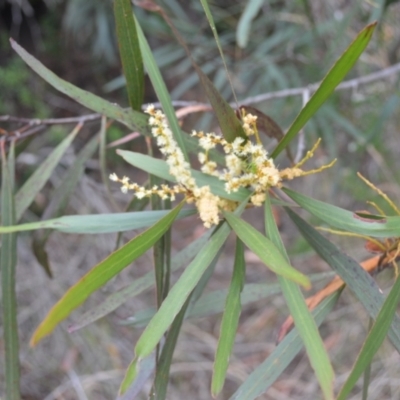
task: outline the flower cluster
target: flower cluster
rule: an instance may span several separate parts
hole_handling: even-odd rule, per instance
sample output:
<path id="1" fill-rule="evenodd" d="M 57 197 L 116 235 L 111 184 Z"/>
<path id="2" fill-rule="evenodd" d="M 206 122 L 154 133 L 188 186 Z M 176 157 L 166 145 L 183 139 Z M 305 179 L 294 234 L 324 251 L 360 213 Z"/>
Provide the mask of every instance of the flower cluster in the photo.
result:
<path id="1" fill-rule="evenodd" d="M 314 147 L 298 165 L 279 171 L 259 140 L 256 122 L 258 117 L 250 114 L 242 114 L 243 128 L 248 138 L 238 137 L 231 143 L 227 142 L 224 138 L 214 133 L 206 133 L 193 131 L 192 136 L 198 137 L 200 147 L 204 150 L 198 156 L 202 172 L 216 177 L 225 182 L 226 193 L 237 192 L 241 187 L 254 189 L 254 194 L 251 198 L 252 204 L 256 206 L 263 205 L 268 189 L 275 186 L 280 186 L 283 179 L 292 179 L 296 177 L 320 171 L 333 165 L 332 163 L 319 169 L 305 172 L 300 168 L 313 154 L 319 142 Z M 119 178 L 115 173 L 110 175 L 110 179 L 122 184 L 121 190 L 125 193 L 129 190 L 134 191 L 136 196 L 140 198 L 153 195 L 157 195 L 163 199 L 169 199 L 174 200 L 176 195 L 181 193 L 185 195 L 187 203 L 194 203 L 205 226 L 210 227 L 219 223 L 219 210 L 231 210 L 236 207 L 231 201 L 218 197 L 212 193 L 209 186 L 198 187 L 191 173 L 190 166 L 176 142 L 168 125 L 165 115 L 159 110 L 155 110 L 154 106 L 149 106 L 145 111 L 150 115 L 149 124 L 161 153 L 165 155 L 170 174 L 175 177 L 177 184 L 173 186 L 161 185 L 147 189 L 129 181 L 128 177 Z M 217 164 L 209 159 L 209 151 L 217 146 L 221 146 L 225 154 L 225 160 L 226 168 L 219 170 Z M 252 142 L 249 138 L 255 134 L 257 143 Z"/>
<path id="2" fill-rule="evenodd" d="M 213 175 L 225 182 L 225 189 L 227 193 L 236 192 L 242 187 L 248 188 L 252 188 L 255 192 L 251 199 L 252 203 L 257 206 L 261 205 L 265 199 L 265 194 L 268 188 L 280 185 L 282 180 L 279 171 L 275 166 L 273 160 L 268 155 L 261 143 L 256 144 L 239 136 L 231 143 L 213 133 L 194 132 L 191 134 L 199 139 L 199 144 L 206 151 L 199 154 L 199 160 L 202 165 L 201 170 L 204 173 Z M 222 145 L 225 155 L 226 168 L 220 171 L 217 168 L 216 163 L 208 159 L 208 151 L 218 144 Z M 255 133 L 255 125 L 256 117 L 249 114 L 244 122 L 245 131 L 249 136 Z M 246 120 L 255 121 L 249 125 Z"/>

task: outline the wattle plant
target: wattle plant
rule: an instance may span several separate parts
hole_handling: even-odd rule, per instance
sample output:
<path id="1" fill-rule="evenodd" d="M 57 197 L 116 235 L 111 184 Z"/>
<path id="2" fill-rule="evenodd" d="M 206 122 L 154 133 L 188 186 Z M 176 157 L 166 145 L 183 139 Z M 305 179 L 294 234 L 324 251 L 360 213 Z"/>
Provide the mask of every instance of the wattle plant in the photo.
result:
<path id="1" fill-rule="evenodd" d="M 69 330 L 74 331 L 102 317 L 147 288 L 155 286 L 157 308 L 135 346 L 135 354 L 121 384 L 119 395 L 125 400 L 132 389 L 142 388 L 151 371 L 155 371 L 150 398 L 162 400 L 166 395 L 172 358 L 182 324 L 197 306 L 206 315 L 223 311 L 211 383 L 211 395 L 216 396 L 223 390 L 242 306 L 250 301 L 245 276 L 244 247 L 248 247 L 276 275 L 279 289 L 286 301 L 294 327 L 236 391 L 230 399 L 253 399 L 267 391 L 304 347 L 325 400 L 334 399 L 334 372 L 318 328 L 335 304 L 343 284 L 347 284 L 375 321 L 357 361 L 338 397 L 343 400 L 371 361 L 386 335 L 400 352 L 400 321 L 394 313 L 400 297 L 399 279 L 386 299 L 368 273 L 355 261 L 347 256 L 293 211 L 288 196 L 299 206 L 334 228 L 380 238 L 400 237 L 400 216 L 359 219 L 353 213 L 303 195 L 283 186 L 289 180 L 320 172 L 333 165 L 335 161 L 314 170 L 302 170 L 304 163 L 313 156 L 319 142 L 299 161 L 284 169 L 278 169 L 275 159 L 290 143 L 346 76 L 368 44 L 376 24 L 371 24 L 361 31 L 328 73 L 272 152 L 268 154 L 259 137 L 260 118 L 242 106 L 240 119 L 198 66 L 194 65 L 220 126 L 221 134 L 193 131 L 192 136 L 182 131 L 169 95 L 144 34 L 133 15 L 130 0 L 114 0 L 115 16 L 122 63 L 126 79 L 130 109 L 125 109 L 78 88 L 59 78 L 12 40 L 11 45 L 27 64 L 53 87 L 102 116 L 99 137 L 104 147 L 108 119 L 118 121 L 132 130 L 153 139 L 166 160 L 130 151 L 118 151 L 125 161 L 149 174 L 150 185 L 142 186 L 131 182 L 127 176 L 120 178 L 114 173 L 103 175 L 120 184 L 123 192 L 132 191 L 138 200 L 150 197 L 153 210 L 90 216 L 57 216 L 49 220 L 17 225 L 18 221 L 46 182 L 64 152 L 81 128 L 81 122 L 18 193 L 13 193 L 13 146 L 6 158 L 3 145 L 2 162 L 2 262 L 6 366 L 7 373 L 6 399 L 19 399 L 18 359 L 15 299 L 15 232 L 48 228 L 71 233 L 118 232 L 143 228 L 147 229 L 114 251 L 65 292 L 33 333 L 31 345 L 35 345 L 49 334 L 91 295 L 148 250 L 154 247 L 154 274 L 145 275 L 119 292 L 118 301 L 112 296 L 80 318 Z M 271 203 L 284 209 L 307 241 L 341 278 L 341 284 L 323 301 L 310 307 L 300 288 L 310 288 L 314 279 L 292 267 L 272 212 Z M 237 236 L 231 283 L 222 300 L 213 301 L 213 311 L 202 307 L 203 291 L 212 274 L 223 246 L 232 230 Z M 208 229 L 204 236 L 171 260 L 169 234 L 175 220 L 197 214 L 201 223 Z M 147 106 L 145 115 L 142 111 L 144 80 L 144 64 L 163 111 Z M 241 217 L 247 207 L 260 207 L 265 223 L 265 232 L 259 232 Z M 140 5 L 160 14 L 176 34 L 180 35 L 162 8 L 149 1 Z M 81 169 L 97 148 L 94 140 L 79 160 Z M 201 1 L 220 50 L 217 31 L 206 1 Z M 171 270 L 186 267 L 175 284 L 170 287 Z M 189 154 L 195 155 L 200 164 L 200 170 L 191 169 Z M 271 283 L 262 286 L 261 295 L 266 297 L 271 289 Z M 171 204 L 180 194 L 184 199 L 171 210 Z"/>

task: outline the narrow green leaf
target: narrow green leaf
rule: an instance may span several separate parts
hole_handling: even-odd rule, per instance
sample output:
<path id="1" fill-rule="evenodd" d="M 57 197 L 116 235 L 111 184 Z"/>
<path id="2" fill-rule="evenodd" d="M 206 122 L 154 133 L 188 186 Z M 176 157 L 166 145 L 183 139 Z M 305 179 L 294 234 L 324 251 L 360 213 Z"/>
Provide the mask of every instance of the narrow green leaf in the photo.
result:
<path id="1" fill-rule="evenodd" d="M 169 93 L 153 55 L 149 45 L 137 20 L 135 18 L 140 47 L 145 65 L 145 66 L 154 89 L 161 104 L 169 123 L 170 128 L 178 145 L 184 154 L 186 160 L 188 160 L 186 146 L 180 126 L 173 107 Z"/>
<path id="2" fill-rule="evenodd" d="M 176 38 L 184 49 L 193 66 L 194 67 L 217 118 L 224 138 L 229 142 L 233 142 L 235 138 L 239 136 L 247 140 L 247 137 L 239 120 L 236 116 L 234 111 L 221 95 L 210 80 L 196 63 L 193 58 L 185 42 L 173 23 L 166 13 L 160 8 L 158 9 L 174 33 Z M 201 2 L 205 8 L 206 14 L 209 19 L 212 29 L 213 25 L 211 13 L 207 13 L 207 6 L 206 2 Z M 215 25 L 213 31 L 216 36 Z"/>
<path id="3" fill-rule="evenodd" d="M 229 72 L 225 59 L 221 44 L 219 38 L 218 34 L 213 17 L 208 4 L 207 0 L 200 0 L 206 15 L 208 21 L 214 36 L 215 41 L 217 45 L 225 70 L 229 83 L 231 87 L 234 98 L 237 104 L 237 100 L 232 81 Z"/>
<path id="4" fill-rule="evenodd" d="M 112 294 L 101 303 L 92 309 L 84 313 L 73 325 L 69 327 L 69 332 L 72 332 L 81 328 L 103 317 L 113 311 L 128 300 L 155 285 L 154 271 L 150 271 L 142 277 L 136 280 L 131 284 L 124 288 Z M 209 230 L 202 236 L 191 243 L 176 255 L 172 258 L 171 267 L 171 271 L 175 271 L 185 266 L 200 250 L 205 244 L 209 238 L 212 230 Z"/>
<path id="5" fill-rule="evenodd" d="M 221 247 L 225 242 L 230 232 L 229 224 L 223 223 L 216 232 L 188 266 L 171 290 L 159 309 L 148 325 L 136 344 L 135 351 L 136 356 L 140 359 L 145 357 L 151 353 L 158 343 L 174 319 L 181 309 L 190 293 L 195 287 Z M 238 208 L 236 211 L 240 215 L 248 201 L 247 198 Z"/>
<path id="6" fill-rule="evenodd" d="M 99 165 L 102 181 L 103 184 L 106 190 L 108 199 L 116 211 L 120 209 L 120 208 L 115 199 L 111 191 L 111 181 L 109 177 L 111 175 L 107 171 L 107 131 L 108 125 L 106 116 L 102 116 L 100 128 L 99 133 Z"/>
<path id="7" fill-rule="evenodd" d="M 197 65 L 195 65 L 197 74 L 198 74 L 204 90 L 216 116 L 224 138 L 230 143 L 234 141 L 237 137 L 241 137 L 247 140 L 247 137 L 243 129 L 241 122 L 237 117 L 234 111 L 226 100 L 223 98 L 209 78 L 205 75 Z"/>
<path id="8" fill-rule="evenodd" d="M 235 260 L 230 287 L 226 300 L 225 309 L 221 323 L 219 339 L 215 357 L 212 380 L 211 389 L 213 397 L 217 396 L 223 388 L 229 363 L 229 359 L 232 352 L 240 315 L 241 309 L 241 293 L 244 285 L 245 277 L 244 247 L 241 241 L 237 238 L 236 247 Z"/>
<path id="9" fill-rule="evenodd" d="M 43 219 L 58 217 L 63 213 L 68 204 L 68 201 L 84 171 L 86 162 L 93 156 L 99 144 L 99 138 L 97 133 L 83 148 L 79 153 L 71 166 L 64 175 L 59 185 L 52 194 L 49 204 L 43 214 Z"/>
<path id="10" fill-rule="evenodd" d="M 170 366 L 171 366 L 173 355 L 181 328 L 182 324 L 184 320 L 185 314 L 190 302 L 191 294 L 190 294 L 182 308 L 175 318 L 167 334 L 164 346 L 162 348 L 161 354 L 157 364 L 156 374 L 152 390 L 148 399 L 161 400 L 165 400 L 167 392 L 167 388 L 169 381 Z"/>
<path id="11" fill-rule="evenodd" d="M 248 0 L 246 4 L 245 8 L 240 17 L 236 31 L 236 39 L 237 45 L 241 48 L 245 48 L 247 45 L 250 33 L 251 26 L 254 19 L 256 17 L 265 1 L 263 0 Z"/>
<path id="12" fill-rule="evenodd" d="M 188 310 L 186 318 L 200 318 L 221 313 L 224 311 L 228 289 L 223 289 L 206 293 L 197 300 L 191 309 Z M 248 284 L 244 286 L 240 298 L 242 307 L 262 299 L 281 293 L 282 289 L 280 284 L 275 283 L 273 284 Z M 151 318 L 155 315 L 156 311 L 154 308 L 148 308 L 137 313 L 132 317 L 130 317 L 125 321 L 120 324 L 138 327 L 143 327 L 147 325 Z M 336 274 L 332 272 L 325 273 L 313 274 L 309 276 L 311 282 L 313 282 L 328 278 L 333 278 Z"/>
<path id="13" fill-rule="evenodd" d="M 400 217 L 396 216 L 392 217 L 385 217 L 385 221 L 380 221 L 380 220 L 368 222 L 357 217 L 354 213 L 329 204 L 324 202 L 319 201 L 286 188 L 281 189 L 298 204 L 303 208 L 333 227 L 347 231 L 375 237 L 400 237 Z"/>
<path id="14" fill-rule="evenodd" d="M 382 344 L 386 336 L 396 312 L 397 307 L 400 300 L 400 278 L 398 277 L 394 285 L 386 299 L 377 317 L 373 326 L 368 335 L 358 356 L 354 366 L 350 374 L 342 388 L 336 400 L 345 400 L 366 368 L 370 365 L 374 356 Z"/>
<path id="15" fill-rule="evenodd" d="M 131 0 L 114 0 L 114 12 L 118 42 L 121 60 L 126 81 L 126 84 L 130 106 L 134 110 L 140 111 L 144 95 L 144 77 L 143 64 L 135 22 L 132 12 Z"/>
<path id="16" fill-rule="evenodd" d="M 190 315 L 192 310 L 203 294 L 204 291 L 215 270 L 215 268 L 221 255 L 223 251 L 223 246 L 217 253 L 213 260 L 203 274 L 201 278 L 192 292 L 191 296 L 191 300 L 185 316 L 186 318 Z"/>
<path id="17" fill-rule="evenodd" d="M 261 395 L 266 392 L 269 387 L 273 384 L 301 350 L 303 346 L 303 341 L 298 332 L 297 328 L 294 328 L 279 344 L 264 362 L 257 367 L 249 376 L 246 380 L 230 398 L 230 400 L 252 400 L 257 398 Z M 333 308 L 338 298 L 338 294 L 336 292 L 319 305 L 312 313 L 315 319 L 317 326 L 319 326 Z"/>
<path id="18" fill-rule="evenodd" d="M 16 241 L 16 233 L 2 235 L 1 240 L 0 263 L 1 277 L 2 311 L 4 342 L 4 363 L 5 395 L 7 399 L 14 400 L 20 400 L 20 377 L 19 354 L 19 340 L 17 320 L 16 275 L 17 254 Z M 1 147 L 2 165 L 1 206 L 1 221 L 2 225 L 12 225 L 16 222 L 15 211 L 15 204 L 13 191 L 14 183 L 14 178 L 11 174 L 14 170 L 14 141 L 12 144 L 8 162 L 5 154 L 4 141 L 0 143 Z"/>
<path id="19" fill-rule="evenodd" d="M 333 398 L 333 385 L 334 373 L 329 358 L 329 356 L 324 346 L 323 341 L 318 331 L 318 328 L 306 304 L 304 297 L 296 283 L 282 277 L 278 277 L 283 293 L 296 327 L 303 342 L 312 367 L 323 391 L 325 399 L 329 399 Z M 287 254 L 272 212 L 269 195 L 267 195 L 265 203 L 265 220 L 266 234 L 281 252 L 289 263 L 289 258 Z"/>
<path id="20" fill-rule="evenodd" d="M 146 115 L 131 109 L 124 109 L 119 106 L 91 93 L 81 89 L 60 78 L 27 52 L 12 39 L 10 38 L 11 46 L 28 65 L 40 76 L 57 90 L 73 99 L 84 106 L 92 110 L 122 123 L 132 129 L 137 130 L 143 134 L 147 133 L 149 136 L 150 132 L 147 124 L 148 118 Z"/>
<path id="21" fill-rule="evenodd" d="M 351 258 L 338 250 L 335 245 L 330 242 L 325 238 L 316 230 L 308 224 L 295 213 L 288 208 L 285 209 L 288 215 L 296 225 L 303 236 L 314 249 L 343 280 L 363 305 L 370 316 L 375 319 L 384 303 L 384 297 L 374 279 L 356 262 Z M 400 352 L 400 320 L 395 314 L 389 332 L 389 336 L 390 340 L 396 349 Z"/>
<path id="22" fill-rule="evenodd" d="M 88 142 L 78 155 L 74 162 L 62 178 L 60 185 L 56 188 L 52 194 L 51 199 L 43 214 L 41 219 L 44 220 L 60 216 L 63 213 L 67 206 L 69 198 L 83 173 L 85 164 L 93 155 L 98 145 L 98 137 L 97 135 Z M 51 269 L 48 261 L 48 257 L 45 248 L 46 243 L 52 231 L 46 231 L 44 232 L 34 232 L 32 243 L 32 248 L 37 259 L 44 268 L 50 277 L 51 275 Z"/>
<path id="23" fill-rule="evenodd" d="M 158 311 L 151 320 L 139 339 L 136 346 L 135 351 L 136 356 L 140 359 L 145 357 L 150 354 L 159 342 L 161 338 L 183 306 L 187 298 L 198 282 L 206 269 L 224 243 L 228 236 L 230 231 L 225 223 L 211 238 L 208 243 L 204 246 L 195 258 L 187 267 L 175 285 L 174 285 Z"/>
<path id="24" fill-rule="evenodd" d="M 63 155 L 74 139 L 81 128 L 83 124 L 78 124 L 75 128 L 52 152 L 45 160 L 35 171 L 19 190 L 15 195 L 16 219 L 18 221 L 26 210 L 30 205 L 36 196 L 43 187 L 51 175 Z"/>
<path id="25" fill-rule="evenodd" d="M 128 163 L 149 173 L 171 182 L 176 182 L 176 178 L 169 174 L 169 166 L 165 161 L 153 158 L 146 155 L 134 152 L 122 150 L 117 150 L 117 153 L 123 157 Z M 205 174 L 196 170 L 191 169 L 191 173 L 199 187 L 205 186 L 209 186 L 213 194 L 217 195 L 221 197 L 235 201 L 243 201 L 251 193 L 247 190 L 242 188 L 236 192 L 228 193 L 225 190 L 223 182 L 217 178 L 213 176 Z"/>
<path id="26" fill-rule="evenodd" d="M 83 215 L 77 215 L 65 216 L 49 220 L 6 227 L 0 227 L 0 233 L 6 233 L 44 229 L 54 229 L 66 233 L 93 234 L 120 232 L 139 229 L 150 226 L 158 221 L 163 217 L 168 214 L 168 210 L 162 210 L 158 211 L 146 211 L 122 213 Z M 179 212 L 177 219 L 185 218 L 196 213 L 196 209 L 186 209 Z"/>
<path id="27" fill-rule="evenodd" d="M 190 311 L 188 317 L 193 318 L 199 318 L 217 314 L 223 311 L 225 304 L 228 291 L 226 288 L 221 290 L 213 291 L 205 294 L 199 299 Z M 253 283 L 255 284 L 245 284 L 241 294 L 241 303 L 242 307 L 246 305 L 254 302 L 282 292 L 281 285 L 277 283 L 269 284 Z M 311 283 L 329 277 L 333 277 L 335 273 L 329 272 L 331 273 L 315 274 L 309 276 Z"/>
<path id="28" fill-rule="evenodd" d="M 94 267 L 82 278 L 64 294 L 64 296 L 56 303 L 36 330 L 33 335 L 30 343 L 32 347 L 45 336 L 51 333 L 58 324 L 70 315 L 71 312 L 79 306 L 94 292 L 125 268 L 132 262 L 146 252 L 169 228 L 177 216 L 183 205 L 183 201 L 164 217 L 149 229 L 134 238 Z"/>
<path id="29" fill-rule="evenodd" d="M 287 278 L 302 285 L 307 288 L 310 288 L 311 284 L 309 278 L 292 267 L 286 260 L 274 244 L 266 237 L 259 232 L 249 224 L 243 220 L 228 212 L 223 212 L 224 217 L 240 239 L 252 250 L 269 269 L 279 275 Z"/>
<path id="30" fill-rule="evenodd" d="M 303 127 L 333 92 L 338 84 L 342 81 L 358 59 L 368 44 L 376 26 L 376 22 L 365 27 L 359 34 L 337 61 L 325 77 L 317 90 L 293 122 L 285 136 L 279 143 L 270 156 L 274 159 L 294 138 Z"/>
<path id="31" fill-rule="evenodd" d="M 123 380 L 120 386 L 120 392 L 125 394 L 121 396 L 118 396 L 117 400 L 128 400 L 135 399 L 136 397 L 142 390 L 147 381 L 152 374 L 155 368 L 155 358 L 154 354 L 150 354 L 150 355 L 139 362 L 136 357 L 130 364 L 127 369 Z"/>
<path id="32" fill-rule="evenodd" d="M 125 109 L 91 93 L 83 90 L 65 81 L 57 76 L 15 42 L 14 40 L 10 39 L 11 45 L 19 55 L 35 72 L 56 89 L 73 99 L 84 106 L 109 118 L 120 122 L 133 130 L 135 130 L 146 136 L 151 136 L 151 131 L 148 125 L 148 116 L 142 113 L 130 109 Z M 197 140 L 189 135 L 182 135 L 185 146 L 181 149 L 188 148 L 197 155 L 198 149 L 198 144 Z M 216 151 L 211 151 L 209 155 L 221 161 L 221 157 Z M 163 105 L 165 111 L 165 105 Z"/>

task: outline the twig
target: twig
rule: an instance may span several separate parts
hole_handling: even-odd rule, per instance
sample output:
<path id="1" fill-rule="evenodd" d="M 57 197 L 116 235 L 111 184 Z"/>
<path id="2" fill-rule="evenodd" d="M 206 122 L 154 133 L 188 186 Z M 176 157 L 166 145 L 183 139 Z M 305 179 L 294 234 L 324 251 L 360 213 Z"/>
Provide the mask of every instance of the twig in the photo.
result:
<path id="1" fill-rule="evenodd" d="M 271 99 L 303 95 L 303 93 L 307 92 L 311 93 L 316 91 L 320 85 L 321 81 L 304 87 L 288 89 L 262 94 L 244 99 L 238 102 L 241 105 L 247 105 L 259 103 Z M 378 80 L 387 78 L 400 72 L 400 63 L 399 63 L 379 71 L 343 82 L 336 87 L 336 90 L 342 90 L 356 88 L 361 85 Z M 190 101 L 173 101 L 172 104 L 176 107 L 184 107 L 196 105 L 203 106 L 210 106 L 206 103 L 202 103 Z M 161 103 L 154 103 L 155 107 L 159 107 Z M 236 108 L 236 104 L 232 103 L 231 105 Z"/>
<path id="2" fill-rule="evenodd" d="M 306 146 L 305 144 L 304 129 L 301 129 L 298 136 L 298 140 L 296 153 L 295 160 L 295 164 L 299 163 L 303 156 Z M 302 101 L 303 107 L 306 105 L 310 98 L 310 92 L 309 90 L 305 90 L 302 95 Z"/>
<path id="3" fill-rule="evenodd" d="M 356 88 L 361 85 L 389 77 L 400 72 L 400 63 L 384 69 L 380 71 L 346 81 L 343 82 L 336 87 L 336 90 L 343 90 L 352 88 Z M 242 105 L 258 103 L 267 100 L 277 98 L 294 96 L 301 95 L 307 91 L 314 92 L 319 88 L 321 81 L 301 88 L 286 89 L 279 91 L 258 95 L 259 96 L 250 97 L 240 102 Z"/>
<path id="4" fill-rule="evenodd" d="M 63 124 L 68 124 L 72 123 L 85 122 L 97 120 L 101 118 L 101 114 L 95 113 L 97 114 L 89 114 L 81 116 L 66 118 L 37 119 L 24 118 L 11 116 L 10 115 L 0 116 L 0 121 L 22 123 L 26 123 L 32 126 L 46 125 Z"/>
<path id="5" fill-rule="evenodd" d="M 48 125 L 95 121 L 101 119 L 101 114 L 95 113 L 75 117 L 65 118 L 37 119 L 22 118 L 8 115 L 0 116 L 0 121 L 7 122 L 25 123 L 36 128 Z M 271 99 L 295 96 L 301 95 L 304 98 L 317 90 L 320 84 L 320 82 L 303 87 L 288 89 L 263 94 L 247 98 L 238 102 L 242 105 L 247 105 L 259 103 Z M 337 86 L 336 90 L 354 89 L 361 85 L 389 77 L 400 72 L 400 63 L 379 71 L 343 82 Z M 203 103 L 192 101 L 172 101 L 173 107 L 184 107 L 195 106 L 202 111 L 210 107 L 209 103 Z M 23 133 L 17 131 L 9 133 L 8 141 L 16 137 L 20 139 L 33 134 L 42 129 L 34 129 L 34 128 Z M 161 103 L 153 103 L 157 107 L 161 107 Z M 141 107 L 144 109 L 149 105 L 145 104 Z M 237 107 L 232 102 L 231 107 Z"/>

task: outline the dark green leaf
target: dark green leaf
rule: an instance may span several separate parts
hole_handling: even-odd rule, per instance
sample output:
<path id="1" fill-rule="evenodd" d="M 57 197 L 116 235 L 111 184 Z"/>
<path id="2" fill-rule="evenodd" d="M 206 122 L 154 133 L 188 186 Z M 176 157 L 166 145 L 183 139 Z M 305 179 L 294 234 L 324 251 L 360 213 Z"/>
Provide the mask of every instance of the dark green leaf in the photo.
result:
<path id="1" fill-rule="evenodd" d="M 353 259 L 339 251 L 336 246 L 323 237 L 321 234 L 308 224 L 295 213 L 288 208 L 286 208 L 287 213 L 296 225 L 303 236 L 314 249 L 344 281 L 363 305 L 370 316 L 375 319 L 384 303 L 384 297 L 378 286 L 371 276 L 356 262 Z M 396 349 L 400 352 L 400 320 L 396 315 L 393 319 L 392 324 L 389 330 L 389 336 L 390 340 Z"/>
<path id="2" fill-rule="evenodd" d="M 88 142 L 79 154 L 74 162 L 63 177 L 59 186 L 54 191 L 51 197 L 51 199 L 42 216 L 42 220 L 44 220 L 60 216 L 66 208 L 70 196 L 77 184 L 84 170 L 85 163 L 94 153 L 98 145 L 98 137 L 97 135 Z M 45 246 L 48 239 L 52 231 L 46 231 L 44 232 L 35 232 L 33 236 L 32 248 L 37 259 L 44 268 L 48 275 L 51 277 L 51 270 Z"/>
<path id="3" fill-rule="evenodd" d="M 144 77 L 143 64 L 135 22 L 132 12 L 131 0 L 114 0 L 114 11 L 119 49 L 126 82 L 127 91 L 130 105 L 133 110 L 140 111 L 144 95 Z"/>
<path id="4" fill-rule="evenodd" d="M 263 363 L 258 366 L 249 376 L 246 380 L 233 395 L 229 400 L 243 400 L 241 399 L 251 400 L 255 399 L 267 391 L 267 390 L 279 377 L 300 351 L 303 346 L 303 341 L 295 327 L 279 344 Z M 338 294 L 334 294 L 319 305 L 313 312 L 317 326 L 319 326 L 333 308 L 338 298 Z"/>
<path id="5" fill-rule="evenodd" d="M 175 318 L 166 336 L 165 343 L 162 348 L 161 354 L 157 364 L 156 374 L 151 394 L 148 399 L 163 400 L 166 398 L 168 384 L 170 379 L 169 378 L 170 368 L 174 351 L 183 321 L 184 321 L 185 314 L 190 302 L 191 295 L 189 295 L 184 305 Z"/>
<path id="6" fill-rule="evenodd" d="M 15 195 L 16 219 L 18 221 L 48 180 L 63 155 L 74 139 L 83 125 L 77 125 L 77 127 L 73 130 L 69 136 L 64 139 L 35 171 L 19 190 Z"/>
<path id="7" fill-rule="evenodd" d="M 342 81 L 358 59 L 368 44 L 376 26 L 376 23 L 372 23 L 363 29 L 338 60 L 322 81 L 319 87 L 293 122 L 285 136 L 280 142 L 271 155 L 274 159 L 294 138 L 307 122 L 316 112 L 333 92 L 338 84 Z"/>
<path id="8" fill-rule="evenodd" d="M 4 357 L 5 398 L 12 400 L 20 400 L 20 377 L 19 354 L 19 340 L 17 320 L 16 275 L 17 254 L 16 237 L 15 233 L 3 234 L 1 238 L 0 265 L 1 272 L 2 314 Z M 12 142 L 8 163 L 4 149 L 4 141 L 0 142 L 1 147 L 2 167 L 1 204 L 1 222 L 3 226 L 12 225 L 16 223 L 15 210 L 15 204 L 13 191 L 14 183 L 14 178 L 11 174 L 14 170 L 14 142 Z"/>
<path id="9" fill-rule="evenodd" d="M 345 400 L 361 375 L 370 364 L 374 356 L 383 342 L 386 336 L 396 312 L 397 307 L 400 300 L 400 278 L 398 277 L 395 284 L 386 299 L 368 335 L 358 356 L 355 364 L 350 374 L 342 388 L 336 400 Z"/>

